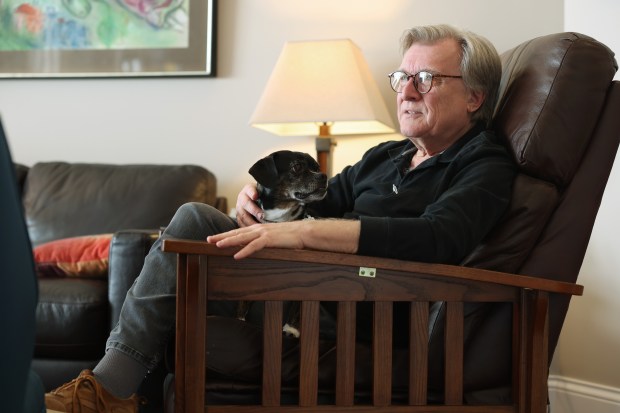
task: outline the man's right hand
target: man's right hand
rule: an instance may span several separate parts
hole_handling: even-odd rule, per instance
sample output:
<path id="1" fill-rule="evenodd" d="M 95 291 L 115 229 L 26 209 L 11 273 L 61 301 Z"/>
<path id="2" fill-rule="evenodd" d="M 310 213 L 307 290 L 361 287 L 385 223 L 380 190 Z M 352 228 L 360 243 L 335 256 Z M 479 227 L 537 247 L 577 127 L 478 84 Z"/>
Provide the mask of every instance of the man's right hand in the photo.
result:
<path id="1" fill-rule="evenodd" d="M 246 227 L 258 223 L 263 217 L 263 210 L 255 203 L 258 198 L 258 192 L 255 184 L 246 184 L 238 195 L 236 205 L 236 217 L 239 227 Z"/>

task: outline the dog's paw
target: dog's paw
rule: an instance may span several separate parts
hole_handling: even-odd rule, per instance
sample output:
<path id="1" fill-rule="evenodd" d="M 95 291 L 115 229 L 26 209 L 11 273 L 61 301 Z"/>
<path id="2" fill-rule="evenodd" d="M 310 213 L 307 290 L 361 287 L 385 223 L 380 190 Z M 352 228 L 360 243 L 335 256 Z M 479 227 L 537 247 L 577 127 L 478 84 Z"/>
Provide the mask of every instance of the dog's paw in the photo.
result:
<path id="1" fill-rule="evenodd" d="M 283 331 L 288 337 L 293 336 L 296 338 L 299 338 L 300 336 L 300 331 L 296 328 L 292 326 L 287 323 L 287 324 L 284 325 L 283 330 Z"/>

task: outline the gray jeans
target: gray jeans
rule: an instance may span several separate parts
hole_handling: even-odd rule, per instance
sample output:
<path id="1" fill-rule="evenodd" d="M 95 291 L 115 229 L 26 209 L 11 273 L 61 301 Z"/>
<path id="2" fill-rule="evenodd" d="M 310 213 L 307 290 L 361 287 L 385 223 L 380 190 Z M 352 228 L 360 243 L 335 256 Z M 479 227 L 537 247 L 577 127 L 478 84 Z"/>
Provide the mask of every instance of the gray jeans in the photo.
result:
<path id="1" fill-rule="evenodd" d="M 155 242 L 146 258 L 141 272 L 128 292 L 123 305 L 118 323 L 111 333 L 107 342 L 107 349 L 113 348 L 123 352 L 143 364 L 150 371 L 154 369 L 162 358 L 166 345 L 174 333 L 176 298 L 176 254 L 161 252 L 162 238 L 176 238 L 205 240 L 207 236 L 238 228 L 236 221 L 209 205 L 198 203 L 188 203 L 180 207 L 160 238 Z"/>

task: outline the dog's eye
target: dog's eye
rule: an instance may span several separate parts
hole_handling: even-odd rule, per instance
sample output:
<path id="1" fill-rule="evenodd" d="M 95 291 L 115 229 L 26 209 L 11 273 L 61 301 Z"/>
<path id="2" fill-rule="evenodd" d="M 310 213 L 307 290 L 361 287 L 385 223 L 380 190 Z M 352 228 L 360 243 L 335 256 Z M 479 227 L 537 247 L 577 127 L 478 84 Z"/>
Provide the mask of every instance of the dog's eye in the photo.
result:
<path id="1" fill-rule="evenodd" d="M 292 172 L 296 173 L 300 173 L 301 172 L 303 168 L 301 164 L 297 163 L 294 163 L 291 168 Z"/>

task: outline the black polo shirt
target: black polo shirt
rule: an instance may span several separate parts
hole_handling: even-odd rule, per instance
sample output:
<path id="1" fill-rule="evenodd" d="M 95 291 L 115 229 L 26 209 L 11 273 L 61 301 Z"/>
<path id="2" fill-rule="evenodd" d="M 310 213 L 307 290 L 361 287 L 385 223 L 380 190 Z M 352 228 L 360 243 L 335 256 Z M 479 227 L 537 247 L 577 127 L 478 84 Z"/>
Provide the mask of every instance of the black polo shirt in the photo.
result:
<path id="1" fill-rule="evenodd" d="M 510 200 L 512 183 L 517 172 L 510 153 L 494 134 L 478 124 L 442 153 L 427 160 L 414 169 L 409 170 L 410 162 L 417 149 L 408 139 L 383 143 L 369 150 L 357 164 L 347 167 L 329 181 L 328 194 L 324 200 L 311 205 L 311 213 L 317 217 L 332 217 L 360 219 L 361 227 L 358 254 L 430 262 L 457 264 L 477 246 L 502 215 Z"/>

